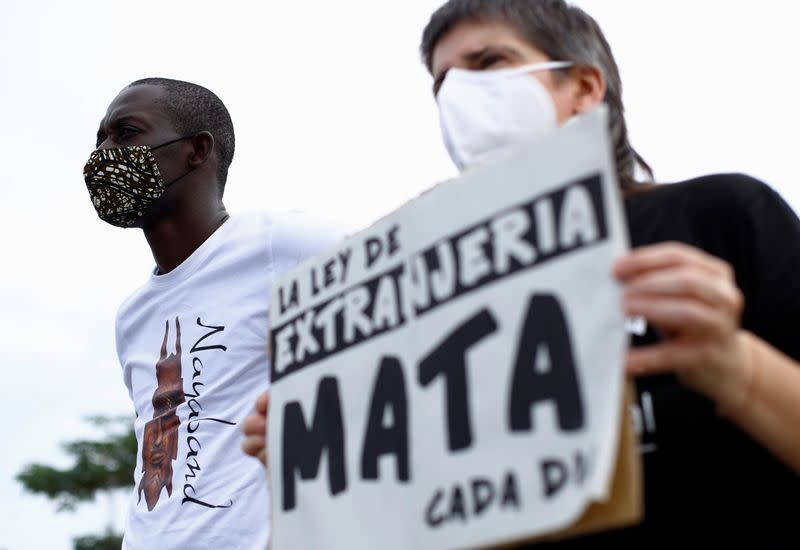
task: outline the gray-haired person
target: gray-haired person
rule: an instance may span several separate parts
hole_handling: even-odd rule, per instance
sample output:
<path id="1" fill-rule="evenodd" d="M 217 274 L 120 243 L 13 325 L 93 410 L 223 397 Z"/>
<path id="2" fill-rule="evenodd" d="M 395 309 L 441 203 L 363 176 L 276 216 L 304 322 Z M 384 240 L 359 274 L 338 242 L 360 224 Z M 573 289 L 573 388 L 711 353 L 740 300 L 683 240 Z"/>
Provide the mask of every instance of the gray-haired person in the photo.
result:
<path id="1" fill-rule="evenodd" d="M 793 522 L 799 508 L 792 504 L 800 493 L 800 306 L 800 221 L 780 197 L 764 183 L 740 174 L 715 174 L 669 185 L 637 182 L 637 174 L 652 181 L 652 171 L 628 141 L 620 75 L 609 46 L 598 24 L 586 12 L 561 0 L 450 0 L 433 14 L 423 33 L 421 54 L 432 77 L 445 145 L 455 164 L 463 170 L 481 162 L 492 152 L 544 133 L 604 103 L 608 105 L 618 178 L 624 194 L 633 251 L 616 263 L 615 275 L 625 286 L 625 312 L 647 319 L 647 333 L 635 339 L 626 359 L 626 371 L 635 378 L 640 402 L 648 404 L 640 414 L 645 480 L 645 521 L 636 527 L 558 544 L 572 548 L 650 548 L 682 544 L 705 548 L 779 548 L 796 546 Z M 253 432 L 264 428 L 264 417 L 254 416 L 245 423 L 251 435 L 246 450 L 263 453 L 263 442 Z"/>

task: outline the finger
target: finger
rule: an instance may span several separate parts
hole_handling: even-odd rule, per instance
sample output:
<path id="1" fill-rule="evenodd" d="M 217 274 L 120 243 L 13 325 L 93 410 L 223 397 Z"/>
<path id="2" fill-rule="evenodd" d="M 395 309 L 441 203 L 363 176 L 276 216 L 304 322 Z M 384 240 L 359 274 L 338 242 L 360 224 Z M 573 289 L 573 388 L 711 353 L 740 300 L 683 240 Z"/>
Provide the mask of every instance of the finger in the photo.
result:
<path id="1" fill-rule="evenodd" d="M 269 392 L 265 392 L 259 396 L 256 402 L 256 411 L 263 415 L 266 415 L 269 403 Z"/>
<path id="2" fill-rule="evenodd" d="M 737 327 L 738 321 L 724 311 L 718 310 L 696 301 L 686 299 L 652 298 L 639 296 L 634 298 L 625 299 L 625 313 L 630 316 L 642 316 L 652 325 L 661 330 L 680 334 L 685 336 L 698 337 L 712 335 L 723 335 L 728 331 Z"/>
<path id="3" fill-rule="evenodd" d="M 755 365 L 752 356 L 752 342 L 745 331 L 738 330 L 731 339 L 723 341 L 701 341 L 669 340 L 653 345 L 630 349 L 626 356 L 626 372 L 633 376 L 646 376 L 672 372 L 678 375 L 681 382 L 726 407 L 736 407 L 748 398 L 752 388 Z"/>
<path id="4" fill-rule="evenodd" d="M 676 242 L 670 242 L 640 247 L 633 250 L 627 255 L 616 262 L 614 266 L 614 272 L 617 277 L 625 281 L 640 273 L 657 269 L 680 265 L 694 265 L 710 273 L 732 279 L 733 271 L 729 264 L 694 247 Z"/>
<path id="5" fill-rule="evenodd" d="M 693 266 L 682 266 L 642 273 L 630 280 L 625 290 L 627 298 L 668 296 L 677 297 L 693 298 L 710 306 L 724 309 L 739 314 L 743 307 L 743 297 L 741 292 L 732 282 L 717 276 L 709 276 L 708 272 Z"/>
<path id="6" fill-rule="evenodd" d="M 248 455 L 256 457 L 261 453 L 265 453 L 266 445 L 266 438 L 263 436 L 251 436 L 244 439 L 242 443 L 242 450 Z"/>
<path id="7" fill-rule="evenodd" d="M 266 420 L 263 416 L 257 415 L 247 416 L 242 424 L 242 432 L 246 435 L 259 435 L 263 436 L 266 432 Z"/>
<path id="8" fill-rule="evenodd" d="M 686 370 L 704 361 L 706 358 L 699 348 L 684 343 L 667 342 L 648 346 L 630 349 L 626 357 L 626 372 L 633 376 L 648 376 L 671 372 Z"/>

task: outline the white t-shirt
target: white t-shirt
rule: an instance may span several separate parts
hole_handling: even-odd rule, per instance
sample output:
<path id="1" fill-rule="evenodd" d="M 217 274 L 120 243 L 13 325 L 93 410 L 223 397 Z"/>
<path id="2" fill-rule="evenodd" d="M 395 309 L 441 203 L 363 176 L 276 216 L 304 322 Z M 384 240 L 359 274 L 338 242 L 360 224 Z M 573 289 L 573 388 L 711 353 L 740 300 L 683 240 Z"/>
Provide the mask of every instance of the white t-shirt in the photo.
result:
<path id="1" fill-rule="evenodd" d="M 344 236 L 340 230 L 310 220 L 301 214 L 292 213 L 275 216 L 231 217 L 184 262 L 168 274 L 154 275 L 120 307 L 116 325 L 117 350 L 126 384 L 136 409 L 135 431 L 138 444 L 137 465 L 123 548 L 134 550 L 250 549 L 265 550 L 269 533 L 269 498 L 264 466 L 242 452 L 240 422 L 252 412 L 257 396 L 268 388 L 267 315 L 271 285 L 281 274 L 306 258 L 333 245 Z"/>

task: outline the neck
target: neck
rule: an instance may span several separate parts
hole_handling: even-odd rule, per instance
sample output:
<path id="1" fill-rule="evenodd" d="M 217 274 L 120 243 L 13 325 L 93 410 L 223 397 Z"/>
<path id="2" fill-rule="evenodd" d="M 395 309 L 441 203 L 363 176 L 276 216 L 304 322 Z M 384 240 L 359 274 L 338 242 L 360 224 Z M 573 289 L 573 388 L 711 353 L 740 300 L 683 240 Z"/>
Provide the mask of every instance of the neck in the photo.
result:
<path id="1" fill-rule="evenodd" d="M 215 205 L 208 205 L 204 208 L 179 210 L 151 225 L 144 229 L 144 233 L 152 252 L 159 274 L 169 273 L 183 262 L 205 242 L 229 217 L 221 201 L 217 201 Z"/>

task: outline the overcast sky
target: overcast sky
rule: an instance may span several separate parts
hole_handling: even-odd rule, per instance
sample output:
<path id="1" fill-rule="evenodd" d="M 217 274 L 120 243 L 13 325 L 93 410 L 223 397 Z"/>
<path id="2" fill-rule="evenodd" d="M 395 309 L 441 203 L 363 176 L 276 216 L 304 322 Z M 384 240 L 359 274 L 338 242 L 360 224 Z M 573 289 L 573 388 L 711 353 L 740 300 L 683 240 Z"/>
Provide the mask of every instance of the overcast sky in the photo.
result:
<path id="1" fill-rule="evenodd" d="M 35 461 L 67 465 L 58 443 L 94 433 L 81 419 L 94 414 L 127 414 L 133 411 L 122 382 L 114 348 L 113 321 L 119 302 L 147 277 L 153 261 L 140 231 L 116 229 L 97 220 L 80 175 L 107 105 L 127 82 L 152 75 L 195 81 L 216 92 L 230 109 L 238 137 L 224 202 L 230 212 L 301 208 L 359 228 L 454 173 L 441 143 L 429 78 L 416 51 L 422 27 L 441 0 L 376 0 L 253 2 L 189 0 L 127 2 L 4 0 L 0 28 L 0 120 L 2 270 L 0 274 L 0 369 L 0 418 L 6 419 L 0 433 L 0 550 L 67 550 L 72 536 L 100 531 L 109 514 L 103 505 L 85 505 L 75 514 L 56 514 L 53 503 L 24 493 L 12 477 L 26 464 Z M 577 2 L 598 19 L 612 46 L 621 69 L 632 142 L 654 168 L 659 181 L 674 181 L 712 172 L 739 171 L 759 177 L 780 191 L 796 209 L 800 203 L 795 167 L 799 116 L 795 62 L 800 43 L 788 0 L 585 0 Z M 115 521 L 122 526 L 126 498 L 120 497 L 115 508 Z"/>

